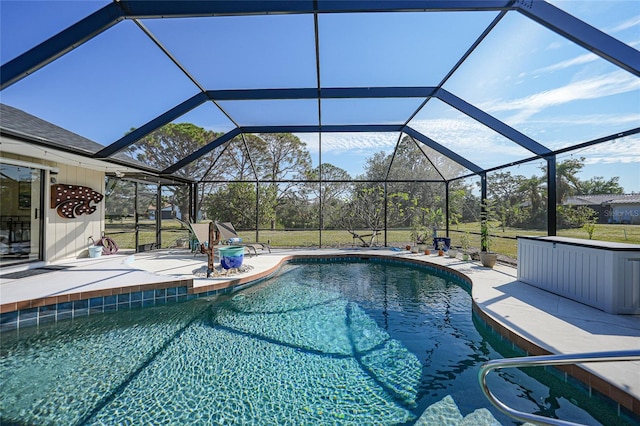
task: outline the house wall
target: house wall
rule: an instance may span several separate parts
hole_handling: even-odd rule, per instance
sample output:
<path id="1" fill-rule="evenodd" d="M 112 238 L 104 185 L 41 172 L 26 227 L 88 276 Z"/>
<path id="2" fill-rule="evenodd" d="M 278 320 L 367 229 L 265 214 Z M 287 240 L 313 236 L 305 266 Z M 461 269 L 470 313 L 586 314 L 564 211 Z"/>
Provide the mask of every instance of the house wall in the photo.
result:
<path id="1" fill-rule="evenodd" d="M 97 207 L 95 213 L 80 215 L 73 219 L 63 218 L 59 216 L 55 208 L 51 207 L 51 187 L 53 178 L 59 184 L 78 185 L 87 186 L 103 195 L 105 190 L 105 172 L 85 167 L 63 164 L 26 156 L 17 155 L 3 152 L 2 156 L 6 158 L 31 163 L 33 168 L 43 165 L 45 169 L 52 168 L 58 168 L 57 174 L 46 170 L 44 174 L 43 203 L 42 209 L 43 219 L 43 246 L 42 259 L 46 262 L 51 262 L 67 258 L 74 258 L 87 256 L 88 239 L 91 235 L 96 241 L 100 238 L 101 232 L 104 228 L 105 202 L 104 198 L 99 204 L 91 203 Z M 32 238 L 32 245 L 37 245 L 38 241 Z"/>
<path id="2" fill-rule="evenodd" d="M 46 187 L 45 211 L 47 211 L 45 227 L 46 231 L 45 242 L 45 248 L 46 260 L 51 261 L 67 258 L 83 257 L 87 255 L 87 249 L 91 236 L 96 242 L 101 238 L 101 233 L 104 229 L 105 205 L 104 198 L 99 204 L 91 203 L 98 208 L 91 214 L 81 214 L 72 219 L 60 217 L 56 211 L 51 205 L 50 199 L 51 183 Z M 86 186 L 103 195 L 105 191 L 105 176 L 104 172 L 90 169 L 79 166 L 75 166 L 60 164 L 58 173 L 55 177 L 58 184 L 62 184 Z"/>
<path id="3" fill-rule="evenodd" d="M 634 204 L 628 203 L 630 204 L 620 204 L 616 205 L 612 204 L 611 209 L 611 218 L 610 223 L 640 224 L 640 203 Z"/>
<path id="4" fill-rule="evenodd" d="M 610 211 L 609 207 L 605 207 L 599 204 L 595 204 L 593 205 L 588 205 L 587 207 L 591 208 L 597 212 L 597 223 L 602 224 L 606 224 L 610 215 Z"/>

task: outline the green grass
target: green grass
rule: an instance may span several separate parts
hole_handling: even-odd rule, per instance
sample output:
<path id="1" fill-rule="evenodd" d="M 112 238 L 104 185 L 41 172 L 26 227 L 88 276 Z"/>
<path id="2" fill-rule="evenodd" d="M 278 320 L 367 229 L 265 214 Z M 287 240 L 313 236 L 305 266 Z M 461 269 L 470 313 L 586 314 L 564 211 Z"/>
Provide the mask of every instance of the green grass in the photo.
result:
<path id="1" fill-rule="evenodd" d="M 625 225 L 597 224 L 593 237 L 594 240 L 608 241 L 635 244 L 640 244 L 640 225 Z M 491 233 L 498 236 L 510 237 L 523 236 L 533 236 L 546 235 L 546 231 L 506 227 L 503 231 L 502 227 L 495 226 Z M 566 237 L 588 239 L 588 235 L 586 231 L 581 228 L 576 228 L 572 229 L 559 229 L 556 235 Z M 456 225 L 449 230 L 453 231 L 460 231 L 479 232 L 480 226 L 478 222 Z"/>
<path id="2" fill-rule="evenodd" d="M 491 233 L 496 236 L 493 243 L 492 251 L 509 256 L 513 258 L 517 258 L 517 241 L 510 239 L 519 236 L 543 236 L 547 235 L 546 231 L 506 227 L 504 230 L 496 224 Z M 636 225 L 625 225 L 597 224 L 596 229 L 593 235 L 593 240 L 619 242 L 633 244 L 640 244 L 640 226 Z M 465 231 L 479 233 L 480 225 L 477 221 L 473 223 L 460 224 L 450 228 L 450 233 L 453 245 L 459 245 L 460 238 Z M 575 228 L 573 229 L 560 229 L 557 233 L 558 236 L 583 239 L 588 239 L 588 235 L 586 231 L 581 228 Z M 471 235 L 470 238 L 472 247 L 479 247 L 480 243 L 479 239 L 479 235 Z"/>
<path id="3" fill-rule="evenodd" d="M 276 230 L 261 230 L 259 234 L 259 242 L 269 242 L 272 247 L 318 247 L 320 243 L 320 232 L 311 230 L 292 231 Z M 512 258 L 517 258 L 517 245 L 516 236 L 533 236 L 546 235 L 546 231 L 511 228 L 494 227 L 492 234 L 496 236 L 491 250 Z M 640 244 L 640 225 L 620 225 L 598 224 L 593 236 L 595 240 Z M 135 239 L 134 224 L 125 220 L 121 223 L 107 223 L 107 235 L 115 240 L 122 249 L 135 249 Z M 470 234 L 470 252 L 479 251 L 480 243 L 479 232 L 480 226 L 478 222 L 454 225 L 449 231 L 453 246 L 460 246 L 462 236 L 467 230 Z M 353 238 L 347 230 L 324 230 L 322 234 L 322 247 L 343 247 L 360 246 L 361 242 Z M 189 232 L 181 227 L 177 221 L 164 221 L 162 233 L 163 248 L 174 247 L 178 239 L 188 240 Z M 388 246 L 403 247 L 411 243 L 410 229 L 391 229 L 386 232 Z M 151 221 L 140 223 L 139 244 L 155 243 L 155 224 Z M 566 237 L 588 239 L 588 233 L 581 228 L 559 230 L 557 234 Z M 256 241 L 256 231 L 240 231 L 240 235 L 244 241 Z M 378 245 L 384 245 L 384 233 L 382 232 L 377 238 Z M 361 234 L 368 234 L 368 230 L 357 230 Z M 440 230 L 437 235 L 444 236 L 444 231 Z"/>

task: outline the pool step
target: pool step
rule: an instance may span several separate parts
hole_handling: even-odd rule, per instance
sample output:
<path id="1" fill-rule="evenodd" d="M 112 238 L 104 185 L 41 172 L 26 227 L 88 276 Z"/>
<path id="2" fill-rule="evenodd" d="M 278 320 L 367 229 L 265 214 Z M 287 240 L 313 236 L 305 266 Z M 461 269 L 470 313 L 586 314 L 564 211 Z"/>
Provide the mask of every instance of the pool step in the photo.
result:
<path id="1" fill-rule="evenodd" d="M 440 401 L 428 407 L 416 422 L 415 426 L 501 426 L 497 419 L 491 414 L 489 410 L 482 408 L 476 410 L 470 414 L 463 417 L 458 408 L 452 396 L 448 395 Z"/>

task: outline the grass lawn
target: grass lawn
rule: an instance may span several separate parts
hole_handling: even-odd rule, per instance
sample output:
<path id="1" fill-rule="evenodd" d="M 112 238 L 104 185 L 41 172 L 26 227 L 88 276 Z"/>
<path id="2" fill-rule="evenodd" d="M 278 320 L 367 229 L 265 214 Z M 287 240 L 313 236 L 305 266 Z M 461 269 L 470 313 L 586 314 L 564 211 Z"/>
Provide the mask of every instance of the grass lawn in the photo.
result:
<path id="1" fill-rule="evenodd" d="M 320 243 L 320 232 L 311 230 L 274 230 L 261 230 L 259 234 L 259 242 L 269 242 L 272 247 L 318 247 Z M 502 229 L 496 226 L 491 233 L 497 237 L 493 242 L 492 251 L 517 259 L 517 245 L 516 236 L 525 236 L 546 235 L 546 231 L 511 228 Z M 598 224 L 593 235 L 594 240 L 640 244 L 640 225 L 622 225 Z M 135 235 L 133 222 L 107 223 L 107 235 L 115 240 L 122 249 L 135 249 Z M 470 251 L 478 251 L 480 246 L 479 230 L 480 226 L 478 222 L 453 225 L 449 231 L 453 246 L 460 246 L 460 240 L 464 232 L 469 232 Z M 324 230 L 322 234 L 322 247 L 343 247 L 360 246 L 361 242 L 345 230 Z M 163 221 L 162 248 L 175 247 L 178 239 L 188 240 L 189 232 L 176 221 Z M 387 233 L 387 246 L 403 247 L 411 243 L 410 229 L 389 229 Z M 155 243 L 155 223 L 149 220 L 149 223 L 140 223 L 139 232 L 139 244 Z M 588 239 L 588 234 L 581 228 L 559 230 L 557 235 L 566 237 Z M 256 240 L 256 231 L 239 231 L 240 236 L 247 242 Z M 376 239 L 378 245 L 384 245 L 384 231 Z M 370 233 L 366 230 L 357 230 L 362 236 Z M 444 230 L 440 230 L 437 235 L 445 236 Z M 364 238 L 367 242 L 370 238 Z"/>

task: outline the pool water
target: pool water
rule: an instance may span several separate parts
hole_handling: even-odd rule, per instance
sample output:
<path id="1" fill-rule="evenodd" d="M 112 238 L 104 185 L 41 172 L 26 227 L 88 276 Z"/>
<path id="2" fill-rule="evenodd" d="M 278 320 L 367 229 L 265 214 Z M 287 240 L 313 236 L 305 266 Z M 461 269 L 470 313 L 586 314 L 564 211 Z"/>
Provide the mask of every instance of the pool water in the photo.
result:
<path id="1" fill-rule="evenodd" d="M 72 425 L 153 424 L 191 425 L 230 424 L 388 425 L 393 424 L 456 424 L 466 417 L 467 424 L 517 424 L 491 407 L 480 390 L 477 379 L 479 364 L 502 356 L 474 326 L 469 293 L 453 279 L 416 268 L 389 263 L 351 262 L 285 265 L 276 276 L 219 301 L 205 299 L 89 317 L 2 334 L 0 366 L 0 424 Z M 578 405 L 593 405 L 578 392 L 570 399 L 565 390 L 558 395 L 543 383 L 518 370 L 504 370 L 489 376 L 489 384 L 498 397 L 518 409 L 587 424 L 602 424 Z M 611 413 L 596 414 L 606 425 Z"/>

